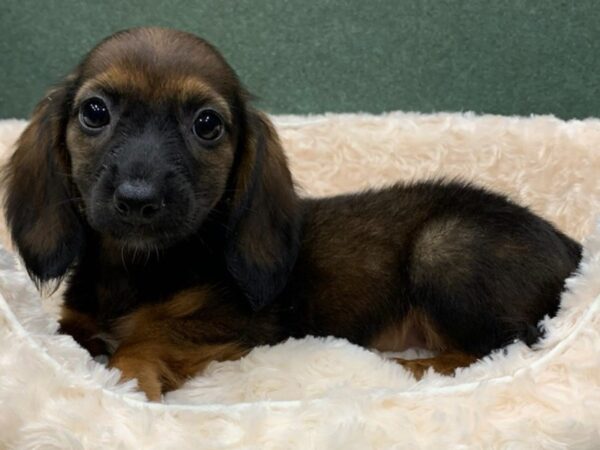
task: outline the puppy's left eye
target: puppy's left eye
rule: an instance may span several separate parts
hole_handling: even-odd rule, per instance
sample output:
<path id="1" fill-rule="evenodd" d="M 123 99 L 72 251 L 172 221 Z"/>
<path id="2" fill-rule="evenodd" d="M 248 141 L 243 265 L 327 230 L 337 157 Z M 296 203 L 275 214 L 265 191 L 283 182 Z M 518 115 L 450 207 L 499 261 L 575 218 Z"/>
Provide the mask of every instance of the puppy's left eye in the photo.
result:
<path id="1" fill-rule="evenodd" d="M 220 115 L 215 111 L 211 109 L 203 109 L 197 114 L 192 127 L 194 134 L 203 141 L 213 142 L 220 138 L 224 131 L 224 124 Z"/>

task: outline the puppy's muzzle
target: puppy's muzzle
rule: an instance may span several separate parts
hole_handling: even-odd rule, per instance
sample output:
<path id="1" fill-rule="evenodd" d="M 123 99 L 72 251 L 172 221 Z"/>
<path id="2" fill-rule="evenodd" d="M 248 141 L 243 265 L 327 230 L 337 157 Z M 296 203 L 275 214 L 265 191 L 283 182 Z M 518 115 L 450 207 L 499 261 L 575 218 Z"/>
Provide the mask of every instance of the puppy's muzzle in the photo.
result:
<path id="1" fill-rule="evenodd" d="M 121 183 L 115 190 L 113 198 L 114 207 L 119 216 L 126 222 L 134 224 L 148 224 L 157 216 L 164 207 L 165 203 L 159 190 L 155 185 L 147 181 L 141 180 L 136 180 L 130 181 L 128 180 Z"/>

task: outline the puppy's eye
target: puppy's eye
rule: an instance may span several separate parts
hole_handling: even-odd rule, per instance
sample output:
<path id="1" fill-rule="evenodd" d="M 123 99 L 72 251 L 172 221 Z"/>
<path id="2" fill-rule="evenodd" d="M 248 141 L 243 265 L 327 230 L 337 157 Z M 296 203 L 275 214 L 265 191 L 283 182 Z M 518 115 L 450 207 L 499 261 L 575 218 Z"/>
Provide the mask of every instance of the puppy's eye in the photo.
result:
<path id="1" fill-rule="evenodd" d="M 79 118 L 80 122 L 86 127 L 92 129 L 99 129 L 109 124 L 110 120 L 110 114 L 106 103 L 101 99 L 97 97 L 92 97 L 84 102 L 80 107 Z"/>
<path id="2" fill-rule="evenodd" d="M 216 111 L 209 109 L 203 109 L 197 114 L 192 127 L 195 135 L 202 140 L 207 141 L 214 141 L 222 136 L 224 129 L 224 124 L 222 118 Z"/>

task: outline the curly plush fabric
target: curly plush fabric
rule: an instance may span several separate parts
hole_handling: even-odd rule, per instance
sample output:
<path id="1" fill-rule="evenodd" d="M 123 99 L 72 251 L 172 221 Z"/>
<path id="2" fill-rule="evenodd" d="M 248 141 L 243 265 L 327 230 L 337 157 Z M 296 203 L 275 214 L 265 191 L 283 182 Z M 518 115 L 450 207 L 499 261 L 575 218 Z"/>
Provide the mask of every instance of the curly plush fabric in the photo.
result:
<path id="1" fill-rule="evenodd" d="M 8 244 L 5 228 L 0 233 L 4 243 L 0 255 L 0 448 L 98 449 L 259 449 L 482 448 L 598 448 L 600 444 L 600 223 L 594 223 L 600 207 L 600 120 L 564 122 L 551 117 L 526 118 L 448 114 L 428 115 L 393 113 L 385 115 L 331 115 L 311 117 L 275 117 L 296 179 L 304 194 L 326 195 L 390 183 L 442 176 L 463 178 L 504 192 L 552 221 L 575 238 L 584 240 L 584 257 L 577 274 L 568 280 L 558 316 L 544 320 L 545 338 L 532 349 L 517 342 L 449 378 L 430 372 L 418 383 L 402 367 L 374 353 L 335 338 L 291 340 L 273 347 L 256 348 L 243 360 L 212 364 L 206 372 L 164 398 L 164 403 L 148 403 L 132 382 L 119 385 L 117 373 L 92 360 L 69 336 L 56 335 L 56 298 L 41 299 Z M 5 158 L 26 122 L 0 121 L 0 152 Z"/>

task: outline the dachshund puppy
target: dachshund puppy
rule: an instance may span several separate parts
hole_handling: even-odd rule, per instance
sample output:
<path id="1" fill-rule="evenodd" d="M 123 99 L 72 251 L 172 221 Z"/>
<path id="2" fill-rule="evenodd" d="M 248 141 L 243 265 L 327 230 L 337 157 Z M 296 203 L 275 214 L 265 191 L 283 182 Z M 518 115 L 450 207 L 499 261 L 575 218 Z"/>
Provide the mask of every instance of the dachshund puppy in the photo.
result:
<path id="1" fill-rule="evenodd" d="M 577 268 L 581 246 L 540 218 L 498 194 L 456 182 L 426 182 L 396 185 L 387 189 L 321 199 L 304 199 L 297 196 L 277 134 L 267 117 L 253 108 L 234 71 L 210 44 L 188 33 L 158 28 L 138 28 L 117 33 L 97 45 L 68 77 L 39 103 L 5 170 L 6 191 L 5 210 L 12 237 L 31 277 L 39 285 L 64 278 L 67 284 L 60 327 L 94 355 L 110 352 L 110 365 L 121 370 L 124 378 L 137 378 L 140 387 L 152 400 L 177 387 L 212 361 L 240 358 L 257 345 L 275 344 L 291 337 L 334 335 L 381 351 L 397 351 L 414 345 L 439 352 L 439 356 L 426 360 L 400 361 L 419 376 L 428 366 L 447 374 L 519 338 L 531 345 L 539 336 L 537 321 L 556 312 L 565 279 Z M 109 349 L 100 336 L 108 336 L 114 347 Z"/>

